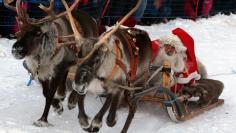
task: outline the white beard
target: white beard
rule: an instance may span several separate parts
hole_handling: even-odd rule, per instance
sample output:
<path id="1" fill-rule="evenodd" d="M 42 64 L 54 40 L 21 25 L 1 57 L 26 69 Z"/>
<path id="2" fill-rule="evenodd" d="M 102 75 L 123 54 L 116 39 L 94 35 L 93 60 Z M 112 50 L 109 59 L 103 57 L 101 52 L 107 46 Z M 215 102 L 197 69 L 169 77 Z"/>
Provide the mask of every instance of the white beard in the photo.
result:
<path id="1" fill-rule="evenodd" d="M 167 55 L 164 49 L 165 48 L 161 48 L 157 56 L 154 61 L 154 65 L 163 66 L 164 61 L 169 61 L 171 64 L 171 69 L 175 72 L 183 72 L 185 67 L 185 62 L 186 54 L 183 52 L 179 53 L 175 53 L 172 55 L 171 56 Z"/>

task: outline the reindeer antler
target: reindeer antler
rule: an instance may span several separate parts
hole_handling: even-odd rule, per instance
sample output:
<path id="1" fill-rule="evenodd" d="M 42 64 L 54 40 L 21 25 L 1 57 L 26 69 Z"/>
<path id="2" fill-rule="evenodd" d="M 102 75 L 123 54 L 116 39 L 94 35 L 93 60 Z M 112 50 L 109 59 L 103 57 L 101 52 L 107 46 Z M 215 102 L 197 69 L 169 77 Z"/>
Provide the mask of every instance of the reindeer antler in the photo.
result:
<path id="1" fill-rule="evenodd" d="M 28 14 L 27 14 L 25 9 L 22 9 L 21 4 L 21 0 L 17 0 L 16 3 L 16 11 L 18 15 L 17 18 L 18 22 L 20 22 L 21 24 L 21 21 L 24 25 L 28 25 L 29 23 L 28 18 Z"/>
<path id="2" fill-rule="evenodd" d="M 136 5 L 129 13 L 124 16 L 120 22 L 116 23 L 115 27 L 111 30 L 108 32 L 105 33 L 107 34 L 102 35 L 99 37 L 99 41 L 94 45 L 94 47 L 84 58 L 78 59 L 77 63 L 80 64 L 84 63 L 87 59 L 91 57 L 92 55 L 101 45 L 106 44 L 107 39 L 114 33 L 115 33 L 122 24 L 136 11 L 139 7 L 141 3 L 141 0 L 138 0 L 137 4 Z"/>
<path id="3" fill-rule="evenodd" d="M 95 44 L 93 49 L 83 58 L 79 58 L 77 62 L 77 64 L 81 64 L 87 60 L 87 59 L 91 57 L 91 56 L 102 44 L 106 44 L 107 39 L 114 33 L 117 31 L 120 26 L 121 25 L 137 10 L 141 3 L 141 0 L 138 0 L 137 4 L 136 5 L 129 13 L 125 15 L 121 21 L 117 23 L 113 29 L 105 34 L 104 34 L 99 37 L 99 41 Z M 75 41 L 79 45 L 82 38 L 82 37 L 77 29 L 72 15 L 71 12 L 73 10 L 73 6 L 77 4 L 79 1 L 80 0 L 75 0 L 75 1 L 71 7 L 69 9 L 68 5 L 65 0 L 61 0 L 63 4 L 66 9 L 66 12 L 63 12 L 67 14 L 69 18 L 70 24 L 74 33 Z M 64 44 L 59 45 L 61 46 Z M 68 36 L 71 37 L 71 35 Z"/>
<path id="4" fill-rule="evenodd" d="M 63 16 L 68 14 L 67 12 L 69 11 L 65 11 L 56 15 L 55 14 L 54 9 L 53 11 L 54 5 L 54 0 L 51 0 L 50 3 L 49 7 L 46 7 L 41 4 L 40 3 L 39 8 L 46 12 L 49 16 L 46 17 L 38 21 L 33 23 L 32 21 L 31 24 L 38 24 L 53 20 L 57 19 Z M 70 11 L 74 10 L 74 9 L 79 2 L 81 0 L 75 0 L 73 4 L 71 5 L 69 9 Z M 68 5 L 67 6 L 68 8 Z"/>
<path id="5" fill-rule="evenodd" d="M 51 0 L 50 3 L 49 7 L 45 7 L 44 5 L 40 4 L 38 7 L 44 11 L 48 14 L 49 14 L 50 17 L 54 18 L 55 17 L 54 6 L 54 0 Z"/>
<path id="6" fill-rule="evenodd" d="M 59 18 L 67 14 L 67 12 L 65 11 L 56 15 L 56 14 L 53 9 L 54 9 L 54 0 L 50 0 L 50 4 L 49 7 L 45 7 L 44 5 L 40 4 L 39 7 L 41 9 L 49 15 L 41 19 L 37 20 L 30 21 L 30 20 L 26 11 L 22 9 L 20 3 L 21 5 L 21 0 L 17 0 L 16 3 L 16 7 L 9 5 L 15 0 L 3 0 L 4 4 L 5 7 L 9 9 L 17 12 L 17 19 L 24 23 L 24 24 L 28 24 L 37 25 L 45 22 L 54 20 Z M 69 10 L 72 11 L 76 6 L 78 4 L 79 0 L 75 0 L 75 1 L 72 5 Z"/>
<path id="7" fill-rule="evenodd" d="M 5 7 L 11 10 L 16 11 L 16 7 L 10 5 L 8 5 L 14 1 L 15 0 L 3 0 L 4 4 Z"/>
<path id="8" fill-rule="evenodd" d="M 68 5 L 65 0 L 61 0 L 66 10 L 66 12 L 68 16 L 70 23 L 71 26 L 76 40 L 78 43 L 79 39 L 80 41 L 82 37 L 81 35 L 76 27 L 76 25 L 74 21 L 74 19 L 71 13 L 71 12 L 73 9 L 74 8 L 69 8 Z M 80 0 L 75 0 L 72 6 L 71 7 L 74 5 L 77 5 Z"/>
<path id="9" fill-rule="evenodd" d="M 19 21 L 21 23 L 25 24 L 29 24 L 28 19 L 28 15 L 25 10 L 21 8 L 21 0 L 17 0 L 16 3 L 16 7 L 10 5 L 8 5 L 14 1 L 12 0 L 3 0 L 4 4 L 5 7 L 11 10 L 16 11 L 18 16 L 17 17 L 17 21 Z"/>

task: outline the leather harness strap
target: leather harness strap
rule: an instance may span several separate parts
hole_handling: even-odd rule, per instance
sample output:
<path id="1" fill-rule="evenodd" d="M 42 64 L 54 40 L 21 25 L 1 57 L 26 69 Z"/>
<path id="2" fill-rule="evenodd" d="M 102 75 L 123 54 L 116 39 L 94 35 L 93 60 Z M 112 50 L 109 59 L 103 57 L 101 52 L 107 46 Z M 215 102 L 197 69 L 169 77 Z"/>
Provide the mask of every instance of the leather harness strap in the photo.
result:
<path id="1" fill-rule="evenodd" d="M 111 80 L 116 76 L 114 75 L 118 72 L 119 66 L 118 64 L 120 63 L 118 63 L 122 57 L 121 52 L 121 50 L 119 44 L 120 44 L 119 40 L 116 40 L 114 41 L 115 45 L 115 52 L 114 50 L 116 57 L 116 61 L 114 66 L 112 70 L 107 79 L 110 80 Z"/>
<path id="2" fill-rule="evenodd" d="M 131 84 L 135 81 L 136 77 L 137 67 L 138 69 L 139 55 L 139 49 L 136 45 L 135 42 L 136 44 L 136 38 L 131 36 L 132 34 L 132 29 L 130 28 L 130 29 L 126 30 L 128 29 L 119 29 L 118 31 L 125 41 L 125 44 L 128 49 L 129 54 L 130 58 L 130 68 L 129 72 L 128 72 L 126 67 L 122 61 L 118 59 L 116 59 L 116 64 L 123 70 L 126 75 L 128 83 Z"/>
<path id="3" fill-rule="evenodd" d="M 126 30 L 123 30 L 123 32 L 121 32 L 124 37 L 125 40 L 127 45 L 130 57 L 130 64 L 129 77 L 130 75 L 129 80 L 129 82 L 132 82 L 130 83 L 134 82 L 135 78 L 136 80 L 136 74 L 138 65 L 139 57 L 139 49 L 136 45 L 135 42 L 136 44 L 136 38 L 131 36 L 132 32 L 132 30 L 130 29 Z"/>

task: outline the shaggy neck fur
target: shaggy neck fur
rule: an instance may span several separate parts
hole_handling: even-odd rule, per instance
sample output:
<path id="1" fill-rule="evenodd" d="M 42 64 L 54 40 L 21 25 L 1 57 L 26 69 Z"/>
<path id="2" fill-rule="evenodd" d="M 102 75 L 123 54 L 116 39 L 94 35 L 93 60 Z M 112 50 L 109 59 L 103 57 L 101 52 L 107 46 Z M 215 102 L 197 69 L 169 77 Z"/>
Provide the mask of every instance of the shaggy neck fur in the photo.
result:
<path id="1" fill-rule="evenodd" d="M 65 48 L 61 48 L 57 54 L 51 59 L 54 53 L 56 48 L 57 40 L 58 33 L 63 32 L 58 29 L 55 23 L 54 23 L 49 25 L 47 24 L 43 25 L 41 29 L 43 30 L 47 30 L 46 34 L 44 35 L 42 40 L 41 45 L 37 52 L 34 53 L 38 53 L 27 57 L 26 58 L 26 62 L 28 67 L 34 75 L 36 80 L 41 79 L 39 80 L 44 80 L 54 76 L 55 72 L 54 70 L 56 66 L 57 65 L 62 61 L 65 55 Z"/>

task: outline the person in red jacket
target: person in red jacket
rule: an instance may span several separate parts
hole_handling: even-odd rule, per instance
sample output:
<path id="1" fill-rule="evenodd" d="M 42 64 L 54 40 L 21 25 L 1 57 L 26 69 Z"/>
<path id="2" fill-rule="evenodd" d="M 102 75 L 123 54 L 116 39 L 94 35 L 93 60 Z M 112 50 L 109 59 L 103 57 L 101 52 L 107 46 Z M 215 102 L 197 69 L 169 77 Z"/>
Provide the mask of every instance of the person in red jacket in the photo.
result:
<path id="1" fill-rule="evenodd" d="M 170 35 L 162 37 L 159 39 L 152 41 L 152 47 L 154 51 L 154 56 L 156 56 L 153 62 L 154 65 L 158 65 L 162 66 L 164 62 L 165 61 L 169 61 L 171 64 L 171 68 L 173 75 L 174 80 L 172 80 L 172 90 L 173 92 L 177 92 L 186 84 L 190 84 L 194 83 L 195 80 L 199 80 L 201 77 L 199 73 L 198 72 L 198 66 L 195 54 L 194 47 L 194 41 L 193 39 L 187 32 L 180 28 L 175 28 L 177 29 L 172 30 L 172 32 Z"/>

